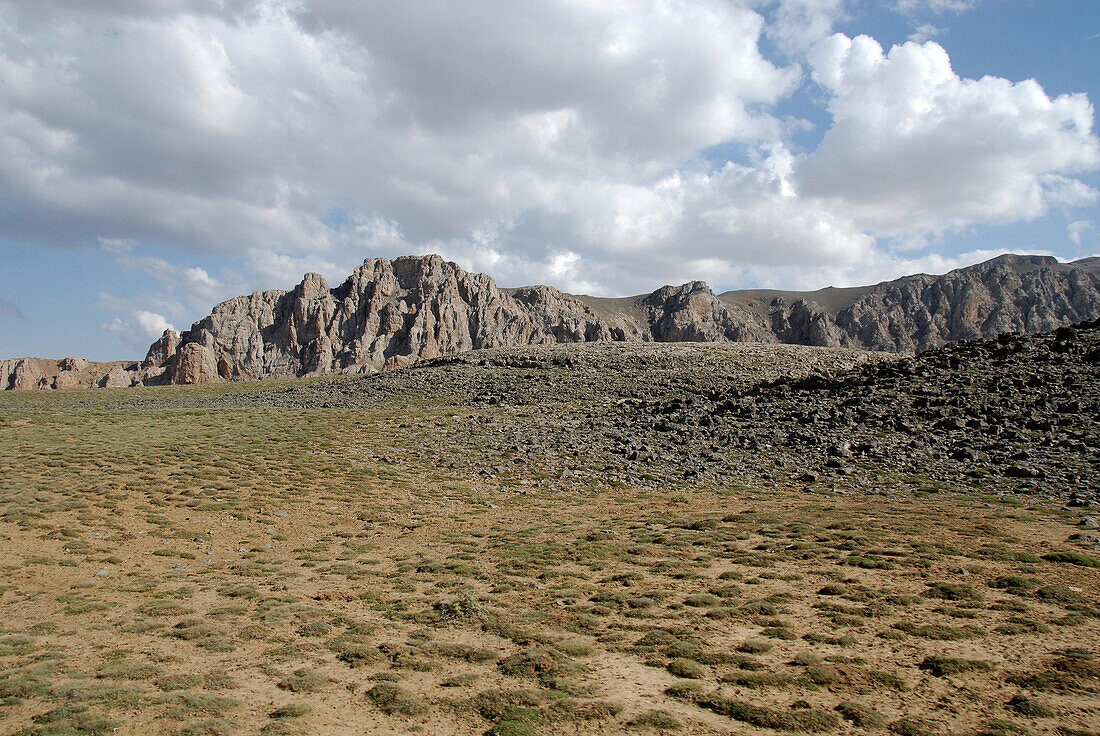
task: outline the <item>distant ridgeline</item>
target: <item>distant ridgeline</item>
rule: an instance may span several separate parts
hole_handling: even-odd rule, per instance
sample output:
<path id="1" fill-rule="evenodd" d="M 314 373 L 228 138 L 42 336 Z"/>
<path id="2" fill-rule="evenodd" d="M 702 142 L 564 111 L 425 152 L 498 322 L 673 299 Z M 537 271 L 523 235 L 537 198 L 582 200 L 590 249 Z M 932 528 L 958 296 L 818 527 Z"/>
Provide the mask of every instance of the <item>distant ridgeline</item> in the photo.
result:
<path id="1" fill-rule="evenodd" d="M 1068 324 L 1100 317 L 1100 257 L 1062 264 L 1046 256 L 1005 256 L 940 276 L 914 275 L 872 286 L 810 292 L 736 291 L 715 295 L 704 281 L 663 287 L 647 295 L 615 299 L 568 295 L 546 285 L 501 290 L 487 274 L 469 273 L 435 255 L 367 260 L 334 290 L 318 274 L 308 274 L 292 291 L 274 290 L 233 298 L 214 307 L 211 314 L 180 335 L 168 331 L 155 342 L 142 362 L 93 363 L 72 357 L 60 361 L 28 358 L 0 361 L 0 388 L 23 389 L 206 383 L 233 380 L 339 373 L 361 374 L 410 365 L 418 360 L 485 348 L 588 341 L 723 342 L 755 341 L 858 348 L 911 354 L 952 341 L 991 337 L 1007 332 L 1041 333 Z"/>

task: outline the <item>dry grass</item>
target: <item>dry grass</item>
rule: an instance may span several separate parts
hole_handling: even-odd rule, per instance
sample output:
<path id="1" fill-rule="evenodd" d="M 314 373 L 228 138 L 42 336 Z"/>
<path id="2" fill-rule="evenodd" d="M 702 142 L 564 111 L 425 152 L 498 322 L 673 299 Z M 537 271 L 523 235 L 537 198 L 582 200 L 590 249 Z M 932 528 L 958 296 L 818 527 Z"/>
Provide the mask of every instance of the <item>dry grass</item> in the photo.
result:
<path id="1" fill-rule="evenodd" d="M 988 733 L 1084 733 L 1099 721 L 1100 572 L 1078 558 L 1048 553 L 1072 531 L 1077 516 L 1025 499 L 1010 505 L 948 489 L 931 500 L 885 470 L 865 481 L 874 495 L 788 487 L 767 477 L 767 458 L 730 450 L 723 460 L 744 466 L 745 483 L 723 485 L 687 479 L 655 463 L 652 477 L 676 479 L 634 487 L 601 479 L 598 458 L 574 457 L 575 473 L 550 477 L 537 462 L 512 463 L 484 474 L 440 461 L 505 449 L 527 424 L 555 419 L 522 407 L 440 406 L 398 399 L 371 409 L 172 408 L 171 402 L 204 397 L 202 389 L 161 389 L 146 395 L 162 405 L 112 406 L 109 392 L 38 396 L 14 409 L 0 402 L 0 732 L 25 734 L 386 733 L 495 734 L 666 732 L 689 734 L 803 732 Z M 216 391 L 271 391 L 254 383 Z"/>

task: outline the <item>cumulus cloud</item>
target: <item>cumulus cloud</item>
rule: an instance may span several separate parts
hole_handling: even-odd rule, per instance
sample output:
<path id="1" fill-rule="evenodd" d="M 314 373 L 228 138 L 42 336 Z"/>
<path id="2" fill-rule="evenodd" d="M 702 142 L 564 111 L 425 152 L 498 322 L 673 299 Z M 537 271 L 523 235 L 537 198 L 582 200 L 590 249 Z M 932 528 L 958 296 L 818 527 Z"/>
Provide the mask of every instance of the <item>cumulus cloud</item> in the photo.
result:
<path id="1" fill-rule="evenodd" d="M 296 257 L 259 248 L 253 248 L 248 252 L 247 259 L 252 271 L 267 283 L 278 284 L 280 288 L 288 288 L 306 273 L 314 272 L 324 274 L 329 280 L 339 278 L 352 270 L 353 264 L 347 263 L 339 264 L 321 257 L 308 255 Z"/>
<path id="2" fill-rule="evenodd" d="M 162 335 L 165 330 L 175 329 L 162 315 L 144 310 L 137 310 L 123 318 L 115 318 L 109 323 L 103 325 L 103 329 L 118 336 L 127 346 L 144 354 L 151 342 Z"/>
<path id="3" fill-rule="evenodd" d="M 1073 176 L 1100 166 L 1100 145 L 1092 133 L 1093 109 L 1085 95 L 1064 95 L 1051 99 L 1033 79 L 1015 83 L 1000 78 L 964 79 L 953 73 L 947 52 L 936 43 L 895 45 L 887 54 L 872 37 L 835 35 L 817 45 L 809 57 L 814 80 L 829 94 L 828 108 L 835 121 L 818 148 L 801 163 L 798 177 L 802 194 L 835 200 L 861 227 L 885 236 L 957 230 L 975 224 L 1035 219 L 1054 205 L 1076 206 L 1096 201 L 1097 192 Z"/>
<path id="4" fill-rule="evenodd" d="M 179 265 L 157 257 L 132 255 L 132 243 L 109 241 L 100 244 L 103 250 L 112 255 L 114 264 L 124 271 L 140 273 L 153 279 L 158 287 L 155 291 L 118 296 L 105 292 L 99 293 L 99 307 L 109 312 L 124 315 L 103 326 L 107 331 L 125 337 L 130 346 L 137 346 L 149 335 L 159 337 L 165 327 L 153 319 L 154 316 L 166 324 L 170 321 L 187 325 L 207 313 L 212 305 L 249 290 L 245 280 L 224 280 L 212 277 L 205 268 L 191 265 Z"/>
<path id="5" fill-rule="evenodd" d="M 90 232 L 106 238 L 134 238 L 218 251 L 255 245 L 287 252 L 317 252 L 335 247 L 342 233 L 326 224 L 327 215 L 348 203 L 360 218 L 382 214 L 399 220 L 414 240 L 460 236 L 504 206 L 515 211 L 536 205 L 547 175 L 582 177 L 595 169 L 617 177 L 672 166 L 685 152 L 724 141 L 773 139 L 779 126 L 766 110 L 797 83 L 798 70 L 775 67 L 756 48 L 763 20 L 750 10 L 714 0 L 681 7 L 661 2 L 592 4 L 572 3 L 454 2 L 426 11 L 416 2 L 366 10 L 361 3 L 318 0 L 305 6 L 257 1 L 238 17 L 201 11 L 214 3 L 168 3 L 152 16 L 122 2 L 116 15 L 70 7 L 68 23 L 10 2 L 1 4 L 10 47 L 0 63 L 3 167 L 0 191 L 28 214 L 6 228 L 19 238 L 65 244 L 85 241 Z"/>
<path id="6" fill-rule="evenodd" d="M 187 324 L 207 313 L 212 305 L 249 290 L 244 280 L 225 281 L 212 277 L 203 267 L 175 264 L 158 257 L 129 255 L 129 251 L 107 250 L 116 254 L 112 261 L 126 272 L 140 272 L 155 280 L 159 288 L 154 292 L 133 294 L 120 298 L 106 293 L 100 293 L 100 304 L 104 309 L 129 315 L 138 314 L 153 314 L 166 320 L 174 320 Z M 128 329 L 135 323 L 132 317 L 114 320 Z M 154 336 L 158 337 L 163 331 L 162 327 Z M 151 324 L 147 315 L 144 323 Z M 142 334 L 140 330 L 131 332 Z M 107 328 L 115 332 L 119 330 Z"/>
<path id="7" fill-rule="evenodd" d="M 597 294 L 640 292 L 660 283 L 702 278 L 723 286 L 783 278 L 805 285 L 878 273 L 914 261 L 875 242 L 879 236 L 909 242 L 982 223 L 1034 217 L 1050 209 L 1095 201 L 1096 194 L 1077 174 L 1099 166 L 1089 101 L 1080 95 L 1049 98 L 1037 83 L 960 79 L 940 46 L 908 44 L 885 53 L 872 39 L 828 35 L 853 5 L 842 0 L 613 0 L 609 2 L 465 0 L 436 4 L 312 0 L 0 1 L 0 236 L 28 247 L 97 247 L 120 268 L 154 277 L 159 293 L 126 296 L 118 312 L 158 314 L 181 325 L 205 313 L 211 303 L 256 288 L 289 287 L 308 269 L 338 280 L 365 257 L 436 252 L 512 285 L 540 282 Z M 807 126 L 777 113 L 806 80 L 805 63 L 833 120 L 818 150 L 796 156 L 790 131 Z M 901 0 L 905 12 L 961 10 L 967 2 Z M 729 163 L 702 155 L 715 147 L 736 152 Z M 786 55 L 770 60 L 760 48 L 768 39 Z"/>
<path id="8" fill-rule="evenodd" d="M 727 164 L 715 172 L 704 166 L 690 166 L 647 187 L 625 187 L 619 184 L 593 183 L 567 193 L 562 212 L 551 218 L 528 218 L 506 224 L 474 247 L 452 242 L 437 250 L 471 268 L 484 268 L 513 284 L 535 281 L 569 285 L 553 266 L 563 257 L 560 250 L 548 262 L 525 256 L 512 246 L 516 243 L 572 243 L 568 263 L 593 284 L 577 288 L 599 296 L 641 292 L 660 284 L 702 279 L 716 286 L 738 283 L 755 274 L 816 270 L 829 264 L 864 264 L 875 241 L 822 201 L 798 198 L 788 184 L 794 159 L 784 147 L 777 147 L 755 165 Z"/>
<path id="9" fill-rule="evenodd" d="M 767 31 L 769 37 L 773 39 L 782 50 L 791 55 L 797 55 L 805 52 L 817 42 L 831 34 L 835 24 L 846 18 L 846 0 L 764 0 L 759 4 L 765 8 L 772 8 L 773 20 Z"/>

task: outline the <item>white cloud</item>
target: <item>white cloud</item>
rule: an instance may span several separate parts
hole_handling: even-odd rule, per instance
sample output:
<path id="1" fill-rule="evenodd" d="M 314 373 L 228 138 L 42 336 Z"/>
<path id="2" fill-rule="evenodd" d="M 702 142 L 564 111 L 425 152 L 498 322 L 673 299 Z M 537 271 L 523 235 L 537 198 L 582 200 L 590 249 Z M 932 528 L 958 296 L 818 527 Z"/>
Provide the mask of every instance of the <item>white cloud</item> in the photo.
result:
<path id="1" fill-rule="evenodd" d="M 553 277 L 555 282 L 562 284 L 563 288 L 572 293 L 590 294 L 597 293 L 601 290 L 601 286 L 596 282 L 586 279 L 586 271 L 583 267 L 581 256 L 570 251 L 565 251 L 551 256 L 548 270 Z"/>
<path id="2" fill-rule="evenodd" d="M 717 287 L 734 285 L 750 273 L 816 271 L 829 264 L 856 265 L 864 263 L 874 249 L 874 240 L 832 211 L 823 201 L 798 198 L 789 191 L 787 180 L 793 158 L 780 146 L 756 166 L 728 164 L 716 172 L 697 165 L 638 191 L 624 191 L 616 184 L 596 183 L 565 193 L 563 210 L 550 218 L 527 218 L 504 224 L 491 238 L 476 244 L 452 242 L 431 248 L 473 270 L 487 269 L 509 284 L 546 282 L 603 296 L 652 290 L 655 285 L 702 279 Z M 553 252 L 548 260 L 526 256 L 516 243 L 569 243 L 569 268 L 593 284 L 574 286 L 576 279 L 561 279 L 559 266 L 563 251 Z M 533 245 L 526 250 L 537 255 L 541 251 Z"/>
<path id="3" fill-rule="evenodd" d="M 814 79 L 830 94 L 828 108 L 835 121 L 818 148 L 801 163 L 798 174 L 802 194 L 831 199 L 862 228 L 886 236 L 952 231 L 980 223 L 1000 223 L 1037 218 L 1053 206 L 1077 206 L 1095 201 L 1097 192 L 1071 176 L 1100 166 L 1100 146 L 1092 133 L 1093 111 L 1085 95 L 1064 95 L 1051 99 L 1033 79 L 1015 83 L 1000 78 L 964 79 L 954 74 L 946 51 L 936 43 L 895 45 L 886 55 L 876 40 L 862 35 L 852 40 L 838 33 L 815 47 L 810 56 Z"/>
<path id="4" fill-rule="evenodd" d="M 925 23 L 919 26 L 908 36 L 908 40 L 917 43 L 923 43 L 942 33 L 943 30 L 934 25 Z"/>
<path id="5" fill-rule="evenodd" d="M 818 286 L 913 266 L 939 233 L 1039 215 L 1052 207 L 1072 208 L 1097 196 L 1077 175 L 1099 166 L 1089 101 L 1082 96 L 1048 97 L 1037 83 L 959 79 L 939 45 L 907 45 L 885 54 L 872 39 L 827 35 L 855 4 L 841 0 L 546 0 L 461 0 L 433 5 L 326 0 L 128 0 L 23 2 L 0 0 L 0 207 L 17 215 L 0 220 L 0 236 L 29 245 L 97 247 L 118 266 L 156 279 L 156 294 L 128 294 L 113 309 L 128 316 L 142 310 L 184 325 L 221 299 L 258 288 L 289 288 L 308 270 L 338 281 L 365 257 L 437 252 L 510 285 L 538 282 L 599 294 L 640 293 L 659 283 L 701 278 L 720 286 L 766 281 Z M 834 123 L 818 150 L 799 156 L 791 136 L 810 125 L 776 113 L 803 82 L 804 51 L 822 39 L 808 59 Z M 905 12 L 961 10 L 967 2 L 905 2 Z M 733 163 L 706 161 L 700 152 L 717 147 L 738 151 Z M 764 33 L 786 56 L 771 61 L 760 52 Z M 875 236 L 895 238 L 886 251 Z"/>
<path id="6" fill-rule="evenodd" d="M 898 11 L 907 14 L 913 14 L 922 11 L 926 11 L 939 14 L 949 12 L 959 13 L 973 8 L 978 4 L 978 0 L 896 0 L 895 7 Z"/>
<path id="7" fill-rule="evenodd" d="M 204 268 L 193 266 L 179 266 L 159 258 L 119 256 L 113 260 L 116 264 L 127 270 L 139 270 L 155 278 L 162 286 L 162 293 L 189 297 L 198 303 L 208 305 L 214 300 L 220 300 L 236 294 L 242 286 L 223 283 L 211 277 Z"/>
<path id="8" fill-rule="evenodd" d="M 126 254 L 131 252 L 139 245 L 136 241 L 114 238 L 97 237 L 97 240 L 100 247 L 105 251 L 109 253 L 120 255 Z"/>
<path id="9" fill-rule="evenodd" d="M 512 244 L 521 260 L 550 265 L 558 253 L 588 248 L 586 240 L 607 235 L 611 251 L 648 247 L 672 231 L 662 219 L 677 215 L 661 184 L 696 150 L 723 143 L 776 144 L 785 127 L 769 110 L 799 84 L 801 70 L 768 62 L 757 47 L 764 20 L 746 5 L 718 0 L 678 3 L 655 0 L 589 3 L 452 2 L 426 12 L 420 4 L 369 5 L 334 0 L 237 2 L 67 3 L 63 14 L 0 1 L 0 192 L 22 216 L 3 225 L 5 236 L 23 241 L 63 245 L 106 243 L 133 256 L 148 243 L 239 258 L 255 282 L 285 276 L 288 267 L 347 268 L 365 256 L 421 252 L 452 242 L 477 249 L 476 234 L 495 223 L 519 223 L 513 231 L 537 233 L 567 210 L 576 228 L 553 241 L 529 239 Z M 397 235 L 382 238 L 361 223 L 386 222 Z M 582 200 L 578 192 L 607 200 Z"/>
<path id="10" fill-rule="evenodd" d="M 768 29 L 768 34 L 782 50 L 791 55 L 801 55 L 817 42 L 831 34 L 835 24 L 846 18 L 846 0 L 760 0 L 758 4 L 765 8 L 774 6 L 772 22 Z"/>
<path id="11" fill-rule="evenodd" d="M 322 274 L 331 282 L 346 276 L 351 270 L 352 264 L 338 264 L 318 256 L 307 255 L 298 257 L 277 253 L 259 248 L 254 248 L 249 251 L 247 258 L 251 271 L 259 276 L 264 283 L 273 284 L 271 288 L 288 289 L 298 282 L 305 273 L 313 272 Z"/>
<path id="12" fill-rule="evenodd" d="M 109 323 L 103 325 L 103 329 L 116 335 L 130 348 L 140 351 L 143 357 L 151 342 L 161 336 L 165 330 L 175 329 L 162 315 L 144 310 L 137 310 L 123 318 L 115 318 Z"/>
<path id="13" fill-rule="evenodd" d="M 121 297 L 104 292 L 99 293 L 99 307 L 110 312 L 123 314 L 104 328 L 125 338 L 131 346 L 138 345 L 144 337 L 155 332 L 154 339 L 164 331 L 153 318 L 165 321 L 171 320 L 188 325 L 209 312 L 212 305 L 249 290 L 241 280 L 225 281 L 214 278 L 203 267 L 172 264 L 164 259 L 148 256 L 132 256 L 127 249 L 118 247 L 117 243 L 103 243 L 103 249 L 113 255 L 113 262 L 124 271 L 143 273 L 156 281 L 159 288 L 152 292 L 136 293 Z"/>
<path id="14" fill-rule="evenodd" d="M 1086 233 L 1093 229 L 1092 223 L 1084 220 L 1078 220 L 1068 224 L 1067 231 L 1070 241 L 1077 245 L 1081 245 L 1082 240 Z"/>

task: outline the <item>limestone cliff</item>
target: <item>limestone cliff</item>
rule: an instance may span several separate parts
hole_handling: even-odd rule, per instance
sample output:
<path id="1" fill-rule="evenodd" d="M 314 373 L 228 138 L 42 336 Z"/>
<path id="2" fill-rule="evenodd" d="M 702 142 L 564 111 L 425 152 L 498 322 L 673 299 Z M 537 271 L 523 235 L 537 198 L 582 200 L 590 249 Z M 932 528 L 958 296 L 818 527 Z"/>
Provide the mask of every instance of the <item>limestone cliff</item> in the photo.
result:
<path id="1" fill-rule="evenodd" d="M 0 362 L 0 388 L 17 389 L 209 383 L 228 380 L 335 373 L 365 373 L 405 366 L 419 360 L 479 349 L 534 344 L 605 341 L 709 342 L 748 341 L 851 347 L 911 354 L 952 341 L 995 336 L 1004 332 L 1043 332 L 1065 324 L 1100 317 L 1100 258 L 1065 264 L 1043 256 L 1006 256 L 940 276 L 916 275 L 868 287 L 807 293 L 762 291 L 730 292 L 717 297 L 703 281 L 661 288 L 645 296 L 612 300 L 572 296 L 545 285 L 501 290 L 488 275 L 469 273 L 437 256 L 411 257 L 367 260 L 334 290 L 318 274 L 308 274 L 295 289 L 258 292 L 224 301 L 182 335 L 166 332 L 139 363 L 94 364 L 72 358 L 54 362 L 28 358 Z"/>
<path id="2" fill-rule="evenodd" d="M 913 354 L 954 341 L 990 338 L 1006 332 L 1038 333 L 1100 316 L 1100 259 L 1093 258 L 1063 265 L 1052 257 L 1008 255 L 939 276 L 915 275 L 847 292 L 847 299 L 826 309 L 806 294 L 789 304 L 781 295 L 773 300 L 771 316 L 773 330 L 781 342 L 827 346 L 841 346 Z M 736 292 L 722 297 L 737 302 Z"/>

